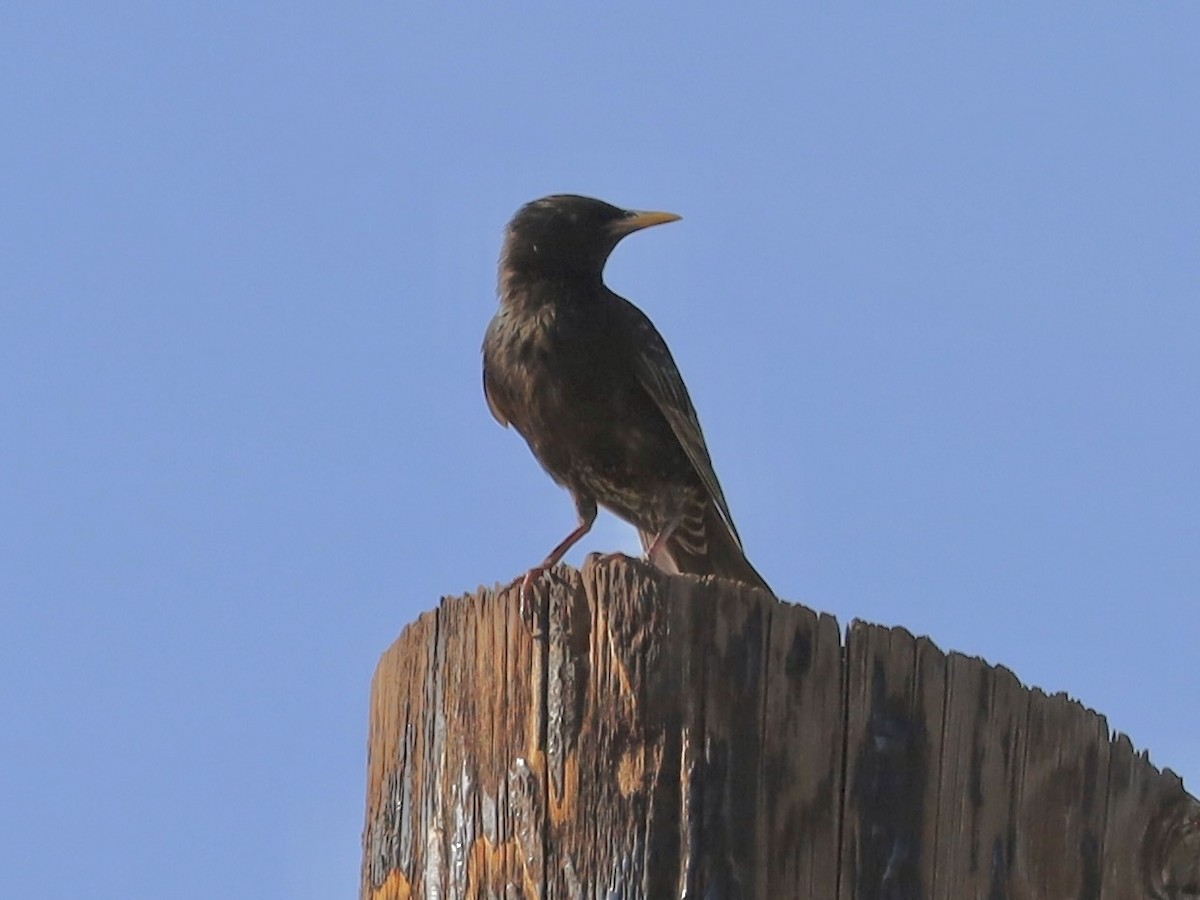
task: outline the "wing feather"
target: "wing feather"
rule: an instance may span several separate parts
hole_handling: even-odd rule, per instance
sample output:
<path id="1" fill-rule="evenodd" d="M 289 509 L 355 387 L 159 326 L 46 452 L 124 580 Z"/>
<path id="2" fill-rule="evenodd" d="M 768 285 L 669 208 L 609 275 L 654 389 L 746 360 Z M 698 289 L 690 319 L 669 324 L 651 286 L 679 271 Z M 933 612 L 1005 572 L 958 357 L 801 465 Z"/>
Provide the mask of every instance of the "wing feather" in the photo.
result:
<path id="1" fill-rule="evenodd" d="M 504 412 L 500 392 L 496 387 L 489 382 L 489 368 L 491 368 L 491 357 L 497 352 L 498 336 L 500 317 L 499 313 L 489 324 L 486 330 L 482 348 L 483 363 L 482 370 L 482 378 L 485 397 L 488 407 L 495 419 L 504 427 L 509 427 L 510 421 L 509 416 Z"/>
<path id="2" fill-rule="evenodd" d="M 741 543 L 726 500 L 716 475 L 694 406 L 667 344 L 647 316 L 627 301 L 623 301 L 632 321 L 631 353 L 635 370 L 640 383 L 664 415 L 728 530 L 739 547 Z"/>
<path id="3" fill-rule="evenodd" d="M 489 384 L 486 366 L 483 371 L 483 385 L 486 401 L 489 409 L 495 419 L 503 426 L 507 428 L 510 424 L 508 418 L 501 408 Z"/>

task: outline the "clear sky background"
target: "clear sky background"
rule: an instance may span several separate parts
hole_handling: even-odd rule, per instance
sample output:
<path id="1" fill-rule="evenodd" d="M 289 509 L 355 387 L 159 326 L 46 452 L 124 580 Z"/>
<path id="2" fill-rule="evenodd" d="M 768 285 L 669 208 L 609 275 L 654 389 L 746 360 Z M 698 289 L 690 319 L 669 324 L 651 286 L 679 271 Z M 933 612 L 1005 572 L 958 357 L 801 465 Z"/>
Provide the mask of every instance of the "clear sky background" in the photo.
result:
<path id="1" fill-rule="evenodd" d="M 369 679 L 380 652 L 437 597 L 517 577 L 573 527 L 572 503 L 540 470 L 517 435 L 493 423 L 481 395 L 479 343 L 494 306 L 495 264 L 503 223 L 523 201 L 562 190 L 683 214 L 684 221 L 633 236 L 613 256 L 607 280 L 656 320 L 686 377 L 749 556 L 782 596 L 837 615 L 905 626 L 943 646 L 1009 665 L 1027 683 L 1073 694 L 1200 790 L 1197 638 L 1200 623 L 1200 6 L 1193 2 L 870 5 L 130 3 L 11 3 L 0 18 L 0 748 L 0 897 L 342 898 L 357 893 Z M 608 517 L 572 556 L 637 546 L 631 529 Z"/>

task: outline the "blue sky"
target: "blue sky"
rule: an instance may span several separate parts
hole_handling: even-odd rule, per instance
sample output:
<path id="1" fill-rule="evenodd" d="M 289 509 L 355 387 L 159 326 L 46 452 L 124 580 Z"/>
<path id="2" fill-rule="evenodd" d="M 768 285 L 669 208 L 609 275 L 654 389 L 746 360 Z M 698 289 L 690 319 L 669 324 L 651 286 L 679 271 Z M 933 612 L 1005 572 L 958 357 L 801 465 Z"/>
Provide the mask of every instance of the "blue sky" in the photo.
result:
<path id="1" fill-rule="evenodd" d="M 357 889 L 369 677 L 379 655 L 408 621 L 446 595 L 517 577 L 573 527 L 571 501 L 543 475 L 518 437 L 492 422 L 480 392 L 479 342 L 492 310 L 501 227 L 521 202 L 559 190 L 683 214 L 683 221 L 629 238 L 612 258 L 607 280 L 656 320 L 688 381 L 749 557 L 783 597 L 837 614 L 897 625 L 1014 669 L 1025 682 L 1079 697 L 1197 790 L 1200 762 L 1195 636 L 1200 626 L 1200 176 L 1200 7 L 1193 3 L 1107 4 L 750 5 L 142 4 L 13 4 L 0 18 L 0 326 L 0 610 L 0 897 L 124 897 L 348 897 Z M 605 519 L 575 554 L 637 546 L 625 525 Z"/>

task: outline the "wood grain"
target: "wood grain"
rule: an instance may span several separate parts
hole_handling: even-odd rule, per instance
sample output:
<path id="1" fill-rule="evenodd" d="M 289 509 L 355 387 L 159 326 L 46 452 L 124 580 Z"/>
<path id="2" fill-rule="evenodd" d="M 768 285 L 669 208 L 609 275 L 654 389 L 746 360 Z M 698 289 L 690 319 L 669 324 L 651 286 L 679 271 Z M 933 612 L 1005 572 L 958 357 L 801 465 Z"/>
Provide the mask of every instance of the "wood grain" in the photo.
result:
<path id="1" fill-rule="evenodd" d="M 449 599 L 408 626 L 380 661 L 372 686 L 361 897 L 367 900 L 470 898 L 942 898 L 1127 900 L 1200 897 L 1200 807 L 1171 772 L 1160 773 L 1122 736 L 1111 736 L 1103 718 L 1065 697 L 1025 688 L 1009 670 L 940 649 L 906 630 L 853 622 L 843 637 L 834 619 L 734 583 L 665 575 L 642 563 L 620 557 L 588 560 L 582 571 L 560 566 L 540 581 L 541 637 L 535 638 L 519 619 L 516 591 L 510 587 Z"/>

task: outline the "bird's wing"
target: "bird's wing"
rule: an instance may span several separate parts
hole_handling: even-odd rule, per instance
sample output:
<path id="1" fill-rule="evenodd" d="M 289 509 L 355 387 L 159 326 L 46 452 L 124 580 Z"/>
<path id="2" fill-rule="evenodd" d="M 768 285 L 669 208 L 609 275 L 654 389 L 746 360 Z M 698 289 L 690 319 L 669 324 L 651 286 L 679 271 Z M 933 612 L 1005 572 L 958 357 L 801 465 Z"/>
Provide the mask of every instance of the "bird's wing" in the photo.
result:
<path id="1" fill-rule="evenodd" d="M 487 368 L 485 364 L 483 371 L 483 385 L 486 401 L 489 409 L 496 420 L 503 426 L 507 428 L 509 425 L 509 419 L 501 409 L 500 406 L 489 385 Z"/>
<path id="2" fill-rule="evenodd" d="M 510 423 L 509 417 L 502 409 L 502 402 L 497 392 L 489 382 L 488 372 L 491 362 L 490 358 L 495 348 L 497 323 L 495 317 L 488 325 L 482 347 L 483 364 L 482 371 L 483 388 L 487 405 L 493 416 L 501 425 L 507 428 Z"/>
<path id="3" fill-rule="evenodd" d="M 623 301 L 629 311 L 633 329 L 631 344 L 633 363 L 639 381 L 665 417 L 734 540 L 740 548 L 741 543 L 726 500 L 716 475 L 692 401 L 668 347 L 650 319 L 632 304 Z"/>

